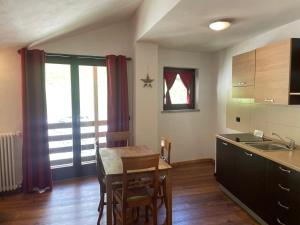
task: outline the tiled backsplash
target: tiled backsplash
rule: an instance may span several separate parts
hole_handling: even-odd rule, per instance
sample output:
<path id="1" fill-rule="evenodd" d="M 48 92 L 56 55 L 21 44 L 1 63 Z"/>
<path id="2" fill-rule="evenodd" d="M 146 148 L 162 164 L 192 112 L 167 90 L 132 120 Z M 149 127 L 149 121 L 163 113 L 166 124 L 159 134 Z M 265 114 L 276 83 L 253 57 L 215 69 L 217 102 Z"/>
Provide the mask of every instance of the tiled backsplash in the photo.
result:
<path id="1" fill-rule="evenodd" d="M 250 131 L 251 132 L 255 129 L 263 130 L 266 136 L 271 136 L 272 132 L 276 132 L 283 137 L 289 137 L 295 139 L 297 144 L 300 144 L 300 106 L 294 106 L 272 105 L 265 104 L 247 103 L 233 99 L 229 99 L 227 102 L 226 119 L 227 127 L 239 131 L 246 132 Z M 239 116 L 241 120 L 239 123 L 235 121 L 235 116 Z"/>

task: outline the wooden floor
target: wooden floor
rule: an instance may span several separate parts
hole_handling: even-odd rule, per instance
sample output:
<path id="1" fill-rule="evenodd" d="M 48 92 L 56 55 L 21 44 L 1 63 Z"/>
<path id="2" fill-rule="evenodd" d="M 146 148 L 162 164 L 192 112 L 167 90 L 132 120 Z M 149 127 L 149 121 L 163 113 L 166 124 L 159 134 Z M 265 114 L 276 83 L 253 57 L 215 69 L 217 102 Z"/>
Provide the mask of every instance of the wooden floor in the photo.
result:
<path id="1" fill-rule="evenodd" d="M 17 194 L 10 196 L 0 197 L 0 225 L 7 225 L 96 225 L 97 217 L 97 209 L 99 197 L 99 187 L 96 178 L 90 177 L 60 182 L 55 184 L 54 189 L 51 193 L 25 195 L 23 194 Z M 257 224 L 237 205 L 228 198 L 221 192 L 213 174 L 213 165 L 210 163 L 203 163 L 199 164 L 187 165 L 173 169 L 173 225 L 220 225 L 237 224 L 235 225 Z M 160 210 L 160 225 L 164 220 L 164 210 L 162 206 Z M 101 225 L 106 224 L 104 215 Z"/>

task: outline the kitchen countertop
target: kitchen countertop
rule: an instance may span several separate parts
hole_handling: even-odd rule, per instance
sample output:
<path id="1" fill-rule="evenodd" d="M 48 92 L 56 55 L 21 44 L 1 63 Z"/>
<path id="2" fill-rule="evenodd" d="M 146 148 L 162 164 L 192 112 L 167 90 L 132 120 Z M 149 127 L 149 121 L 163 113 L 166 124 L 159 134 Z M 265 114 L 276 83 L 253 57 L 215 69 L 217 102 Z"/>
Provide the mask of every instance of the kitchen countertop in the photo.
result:
<path id="1" fill-rule="evenodd" d="M 298 148 L 292 151 L 283 151 L 279 150 L 273 151 L 265 151 L 257 149 L 248 145 L 243 142 L 239 142 L 231 140 L 230 139 L 225 136 L 227 135 L 218 134 L 216 137 L 234 145 L 235 145 L 248 151 L 280 164 L 281 164 L 289 168 L 297 171 L 300 172 L 300 149 Z"/>

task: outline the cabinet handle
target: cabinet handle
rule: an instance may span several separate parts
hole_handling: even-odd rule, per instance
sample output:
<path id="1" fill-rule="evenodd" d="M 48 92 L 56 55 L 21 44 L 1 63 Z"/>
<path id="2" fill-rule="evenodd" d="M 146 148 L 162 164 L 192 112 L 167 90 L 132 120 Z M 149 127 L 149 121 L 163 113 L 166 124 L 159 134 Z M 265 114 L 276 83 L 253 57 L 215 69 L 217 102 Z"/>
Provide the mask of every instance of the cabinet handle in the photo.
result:
<path id="1" fill-rule="evenodd" d="M 245 152 L 244 152 L 246 155 L 252 157 L 253 155 L 253 154 Z"/>
<path id="2" fill-rule="evenodd" d="M 279 169 L 284 172 L 290 174 L 291 172 L 291 170 L 285 169 L 280 166 L 279 165 Z"/>
<path id="3" fill-rule="evenodd" d="M 277 218 L 277 220 L 278 224 L 283 225 L 287 225 L 285 223 L 281 222 L 279 218 Z"/>
<path id="4" fill-rule="evenodd" d="M 264 102 L 272 102 L 273 104 L 274 100 L 272 97 L 272 99 L 266 98 L 265 97 Z"/>
<path id="5" fill-rule="evenodd" d="M 284 205 L 279 201 L 277 202 L 279 206 L 287 210 L 289 210 L 289 207 Z"/>
<path id="6" fill-rule="evenodd" d="M 240 86 L 245 85 L 248 83 L 246 82 L 238 82 L 239 87 Z"/>
<path id="7" fill-rule="evenodd" d="M 228 146 L 228 143 L 224 142 L 221 143 L 225 146 Z"/>
<path id="8" fill-rule="evenodd" d="M 283 190 L 289 192 L 290 192 L 290 188 L 287 188 L 283 186 L 280 184 L 278 184 L 278 187 Z"/>

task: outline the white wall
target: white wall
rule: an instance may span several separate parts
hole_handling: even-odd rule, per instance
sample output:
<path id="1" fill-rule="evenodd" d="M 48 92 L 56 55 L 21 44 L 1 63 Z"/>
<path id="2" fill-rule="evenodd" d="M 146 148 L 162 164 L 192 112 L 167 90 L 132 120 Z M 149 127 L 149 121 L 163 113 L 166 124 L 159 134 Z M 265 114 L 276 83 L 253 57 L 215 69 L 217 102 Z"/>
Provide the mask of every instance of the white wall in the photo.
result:
<path id="1" fill-rule="evenodd" d="M 227 116 L 229 120 L 233 120 L 236 112 L 241 118 L 241 124 L 238 126 L 240 131 L 253 131 L 253 129 L 262 129 L 269 137 L 272 132 L 276 132 L 284 136 L 288 136 L 294 138 L 300 144 L 300 106 L 286 106 L 272 105 L 244 103 L 231 99 L 231 91 L 232 61 L 232 56 L 257 48 L 276 41 L 293 37 L 295 38 L 300 37 L 300 30 L 297 28 L 300 27 L 300 20 L 298 20 L 277 28 L 248 40 L 223 51 L 218 53 L 218 70 L 217 97 L 218 106 L 217 110 L 218 114 L 218 133 L 228 132 L 232 132 L 232 130 L 226 128 L 226 104 L 228 113 Z"/>
<path id="2" fill-rule="evenodd" d="M 22 110 L 21 87 L 21 66 L 20 57 L 17 52 L 18 48 L 7 48 L 5 49 L 0 49 L 0 133 L 14 132 L 22 130 Z"/>
<path id="3" fill-rule="evenodd" d="M 157 75 L 158 67 L 158 47 L 156 44 L 146 43 L 137 43 L 135 47 L 135 62 L 134 99 L 134 121 L 135 143 L 138 145 L 146 145 L 151 148 L 158 151 L 158 144 L 159 144 L 157 131 L 158 129 L 158 120 L 157 116 L 158 104 L 157 100 L 158 86 L 158 73 Z M 152 88 L 148 87 L 143 87 L 144 83 L 139 79 L 145 78 L 148 72 L 151 79 L 155 79 L 152 83 Z"/>
<path id="4" fill-rule="evenodd" d="M 21 63 L 20 56 L 17 52 L 19 47 L 11 48 L 0 49 L 0 133 L 7 133 L 22 132 L 22 107 L 21 78 Z M 22 163 L 15 163 L 16 174 L 16 178 L 17 184 L 22 184 Z M 16 148 L 15 157 L 16 162 L 21 162 L 22 159 L 21 148 Z"/>
<path id="5" fill-rule="evenodd" d="M 131 58 L 133 54 L 132 37 L 132 33 L 133 31 L 131 23 L 127 21 L 118 23 L 105 27 L 98 29 L 93 30 L 82 33 L 55 39 L 53 41 L 49 41 L 33 47 L 34 48 L 43 49 L 47 52 L 54 53 L 77 54 L 86 55 L 105 56 L 109 54 L 125 55 Z"/>
<path id="6" fill-rule="evenodd" d="M 214 158 L 214 144 L 216 125 L 216 71 L 214 65 L 215 59 L 213 54 L 203 53 L 188 52 L 165 49 L 160 48 L 159 51 L 158 95 L 157 103 L 159 103 L 158 120 L 158 135 L 171 138 L 172 144 L 172 162 L 183 161 L 205 158 Z M 201 110 L 197 112 L 163 113 L 160 112 L 163 110 L 163 66 L 187 68 L 193 68 L 197 70 L 197 86 L 198 92 L 196 97 L 197 101 L 197 108 Z"/>

